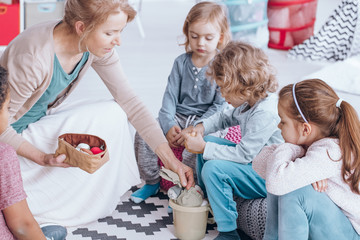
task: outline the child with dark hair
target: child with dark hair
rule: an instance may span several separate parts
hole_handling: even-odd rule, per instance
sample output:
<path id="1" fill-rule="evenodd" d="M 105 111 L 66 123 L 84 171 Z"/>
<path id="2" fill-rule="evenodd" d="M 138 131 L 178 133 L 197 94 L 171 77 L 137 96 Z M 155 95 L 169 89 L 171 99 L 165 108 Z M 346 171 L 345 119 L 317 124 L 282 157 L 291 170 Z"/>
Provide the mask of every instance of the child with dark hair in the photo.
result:
<path id="1" fill-rule="evenodd" d="M 61 240 L 65 239 L 67 232 L 65 228 L 57 225 L 50 225 L 46 226 L 41 229 L 31 213 L 26 200 L 26 194 L 23 188 L 19 162 L 15 151 L 10 145 L 0 142 L 0 239 L 7 240 L 17 239 L 22 240 L 43 240 L 47 239 L 52 240 Z M 9 116 L 8 108 L 10 100 L 9 87 L 7 80 L 7 72 L 4 68 L 0 66 L 0 135 L 7 128 Z"/>

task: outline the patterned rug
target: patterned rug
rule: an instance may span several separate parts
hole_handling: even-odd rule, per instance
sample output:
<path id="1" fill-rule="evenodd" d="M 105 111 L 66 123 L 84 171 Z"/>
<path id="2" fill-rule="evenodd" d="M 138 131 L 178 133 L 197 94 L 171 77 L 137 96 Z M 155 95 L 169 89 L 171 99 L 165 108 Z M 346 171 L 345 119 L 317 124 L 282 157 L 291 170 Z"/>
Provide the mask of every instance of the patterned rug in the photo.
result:
<path id="1" fill-rule="evenodd" d="M 122 197 L 120 202 L 111 216 L 106 217 L 82 227 L 76 228 L 68 228 L 68 233 L 67 240 L 151 240 L 160 240 L 177 239 L 174 234 L 175 231 L 173 223 L 173 214 L 168 214 L 168 196 L 161 191 L 156 195 L 139 204 L 133 203 L 129 198 L 132 193 L 138 189 L 138 187 L 133 187 Z M 206 234 L 204 239 L 214 239 L 218 233 L 216 230 L 216 224 L 208 224 Z"/>

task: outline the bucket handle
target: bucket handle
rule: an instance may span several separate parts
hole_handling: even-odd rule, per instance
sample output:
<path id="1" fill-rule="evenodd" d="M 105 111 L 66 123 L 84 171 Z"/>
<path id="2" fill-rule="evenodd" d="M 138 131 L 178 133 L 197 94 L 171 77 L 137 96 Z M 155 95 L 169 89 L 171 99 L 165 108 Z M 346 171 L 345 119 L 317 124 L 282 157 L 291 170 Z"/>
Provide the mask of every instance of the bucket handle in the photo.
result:
<path id="1" fill-rule="evenodd" d="M 0 15 L 2 15 L 6 14 L 7 11 L 7 7 L 5 6 L 0 6 Z"/>

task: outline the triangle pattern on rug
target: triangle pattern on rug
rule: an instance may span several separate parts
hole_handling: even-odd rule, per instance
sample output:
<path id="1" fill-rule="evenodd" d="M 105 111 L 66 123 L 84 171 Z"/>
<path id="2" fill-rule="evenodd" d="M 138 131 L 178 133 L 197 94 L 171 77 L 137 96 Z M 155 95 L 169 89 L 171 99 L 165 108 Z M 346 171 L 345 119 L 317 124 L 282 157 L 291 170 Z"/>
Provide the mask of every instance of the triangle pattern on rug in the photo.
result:
<path id="1" fill-rule="evenodd" d="M 360 21 L 359 0 L 342 0 L 341 4 L 337 7 L 329 17 L 318 33 L 312 36 L 301 44 L 293 47 L 288 53 L 288 57 L 297 59 L 313 61 L 325 61 L 334 62 L 343 60 L 350 56 L 358 54 L 360 51 Z"/>
<path id="2" fill-rule="evenodd" d="M 120 202 L 115 210 L 111 215 L 88 224 L 84 226 L 68 228 L 68 233 L 67 240 L 151 240 L 155 240 L 159 239 L 164 240 L 176 240 L 173 222 L 173 214 L 167 212 L 169 197 L 162 191 L 160 191 L 155 195 L 138 204 L 134 203 L 129 199 L 131 194 L 139 188 L 138 186 L 134 186 L 122 197 Z M 208 224 L 204 240 L 209 240 L 214 239 L 217 235 L 216 224 Z"/>

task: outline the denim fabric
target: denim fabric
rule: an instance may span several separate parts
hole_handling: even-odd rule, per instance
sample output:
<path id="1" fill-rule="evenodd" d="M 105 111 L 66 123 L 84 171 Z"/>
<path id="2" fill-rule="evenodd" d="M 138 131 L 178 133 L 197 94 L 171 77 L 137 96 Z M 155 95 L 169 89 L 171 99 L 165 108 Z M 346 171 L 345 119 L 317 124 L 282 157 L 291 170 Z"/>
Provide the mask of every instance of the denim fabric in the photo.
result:
<path id="1" fill-rule="evenodd" d="M 350 222 L 338 206 L 336 206 L 326 194 L 315 191 L 311 185 L 309 185 L 284 195 L 278 196 L 268 193 L 267 202 L 267 208 L 268 210 L 264 240 L 289 240 L 287 239 L 296 240 L 318 239 L 335 240 L 345 239 L 348 240 L 360 240 L 360 236 L 355 230 Z"/>
<path id="2" fill-rule="evenodd" d="M 247 199 L 252 199 L 266 197 L 265 181 L 253 170 L 251 164 L 242 164 L 225 160 L 204 160 L 202 154 L 199 154 L 197 160 L 197 164 L 196 168 L 198 176 L 199 185 L 206 193 L 213 211 L 215 219 L 217 223 L 218 231 L 223 232 L 228 232 L 236 229 L 237 227 L 236 220 L 238 216 L 236 209 L 236 203 L 233 199 L 234 195 Z M 220 144 L 234 147 L 236 144 L 228 140 L 210 136 L 205 137 L 205 141 L 211 141 Z"/>

